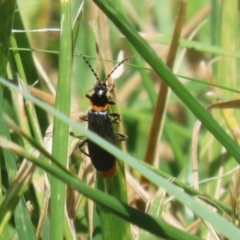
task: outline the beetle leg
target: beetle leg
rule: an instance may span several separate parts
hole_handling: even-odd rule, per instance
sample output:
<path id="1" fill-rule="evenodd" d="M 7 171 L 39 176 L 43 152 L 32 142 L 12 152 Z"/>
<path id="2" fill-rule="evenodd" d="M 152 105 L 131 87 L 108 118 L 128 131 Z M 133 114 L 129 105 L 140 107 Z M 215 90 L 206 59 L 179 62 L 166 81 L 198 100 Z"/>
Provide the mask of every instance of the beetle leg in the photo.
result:
<path id="1" fill-rule="evenodd" d="M 79 147 L 80 151 L 85 154 L 85 155 L 89 157 L 89 154 L 87 153 L 83 150 L 82 151 L 82 147 L 88 142 L 88 139 L 83 140 L 81 143 L 80 141 Z"/>

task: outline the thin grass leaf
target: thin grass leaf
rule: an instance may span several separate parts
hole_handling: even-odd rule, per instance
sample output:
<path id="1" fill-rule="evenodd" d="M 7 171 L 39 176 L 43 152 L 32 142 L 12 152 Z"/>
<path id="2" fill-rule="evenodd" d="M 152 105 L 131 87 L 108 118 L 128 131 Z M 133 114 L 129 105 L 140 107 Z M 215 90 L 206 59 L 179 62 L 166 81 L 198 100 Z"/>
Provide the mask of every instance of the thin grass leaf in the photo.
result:
<path id="1" fill-rule="evenodd" d="M 14 17 L 16 2 L 15 0 L 11 0 L 7 2 L 1 2 L 0 5 L 0 33 L 1 31 L 0 40 L 1 45 L 0 52 L 0 62 L 1 60 L 0 69 L 0 76 L 6 77 L 6 68 L 8 59 L 9 49 L 10 39 L 11 33 Z"/>
<path id="2" fill-rule="evenodd" d="M 56 108 L 68 115 L 70 114 L 71 83 L 72 61 L 72 40 L 71 42 L 72 34 L 71 11 L 71 1 L 61 1 L 61 26 L 59 58 L 59 71 L 58 80 L 55 103 Z M 50 206 L 51 210 L 50 221 L 50 231 L 51 239 L 56 240 L 63 238 L 64 212 L 65 196 L 65 185 L 56 178 L 52 177 L 51 180 L 51 193 Z M 69 135 L 68 130 L 68 125 L 63 122 L 58 118 L 54 118 L 53 146 L 52 149 L 53 156 L 64 166 L 67 164 L 68 142 Z"/>
<path id="3" fill-rule="evenodd" d="M 84 1 L 80 4 L 77 14 L 73 23 L 72 37 L 73 43 L 72 42 L 73 50 L 76 44 L 77 39 L 80 25 L 82 17 L 82 15 L 84 8 Z"/>
<path id="4" fill-rule="evenodd" d="M 166 197 L 166 191 L 162 189 L 159 189 L 153 199 L 150 199 L 147 206 L 148 209 L 147 210 L 148 214 L 157 218 L 161 218 L 162 213 L 163 211 L 164 205 L 164 201 Z M 139 240 L 155 240 L 155 236 L 144 230 L 140 230 L 139 236 Z"/>

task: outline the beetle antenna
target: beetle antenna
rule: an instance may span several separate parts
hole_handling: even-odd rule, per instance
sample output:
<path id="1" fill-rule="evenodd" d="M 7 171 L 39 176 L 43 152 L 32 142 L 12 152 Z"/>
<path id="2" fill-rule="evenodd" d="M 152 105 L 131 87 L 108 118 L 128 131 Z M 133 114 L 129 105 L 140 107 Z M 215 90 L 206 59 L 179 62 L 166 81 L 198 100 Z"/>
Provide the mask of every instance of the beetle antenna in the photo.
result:
<path id="1" fill-rule="evenodd" d="M 113 72 L 121 65 L 125 62 L 134 57 L 135 56 L 132 56 L 128 57 L 124 59 L 116 65 L 113 69 L 107 76 L 104 81 L 105 82 L 109 79 Z"/>
<path id="2" fill-rule="evenodd" d="M 100 81 L 100 80 L 96 73 L 93 69 L 92 67 L 84 55 L 80 52 L 79 53 L 82 57 L 86 63 L 89 67 L 92 72 L 96 78 L 99 83 Z"/>

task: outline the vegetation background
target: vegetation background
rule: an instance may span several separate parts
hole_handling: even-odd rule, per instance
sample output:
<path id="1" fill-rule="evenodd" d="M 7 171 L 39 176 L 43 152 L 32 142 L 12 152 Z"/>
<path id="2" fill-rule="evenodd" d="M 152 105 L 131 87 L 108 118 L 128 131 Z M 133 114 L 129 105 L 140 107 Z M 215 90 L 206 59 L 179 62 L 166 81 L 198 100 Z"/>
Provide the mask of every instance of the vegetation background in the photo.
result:
<path id="1" fill-rule="evenodd" d="M 106 1 L 102 0 L 86 1 L 26 1 L 21 0 L 0 4 L 0 40 L 3 46 L 0 53 L 1 111 L 0 133 L 1 157 L 1 182 L 0 235 L 2 239 L 64 239 L 107 239 L 238 239 L 239 209 L 239 156 L 238 91 L 239 37 L 239 1 L 212 0 L 188 1 L 155 0 L 149 1 Z M 124 69 L 118 68 L 114 74 L 118 74 L 114 90 L 116 105 L 109 111 L 121 113 L 122 123 L 115 129 L 129 136 L 125 144 L 119 146 L 123 152 L 85 130 L 86 124 L 79 121 L 79 116 L 86 114 L 89 107 L 89 101 L 84 94 L 94 86 L 95 77 L 79 53 L 83 53 L 102 81 L 119 60 L 120 51 L 124 51 L 124 57 L 135 56 L 124 64 Z M 112 179 L 102 179 L 93 168 L 89 159 L 78 150 L 79 138 L 73 137 L 73 133 L 83 139 L 87 137 L 111 152 L 118 158 L 118 175 Z M 60 114 L 56 110 L 62 112 L 70 118 Z M 46 148 L 53 153 L 48 154 Z"/>

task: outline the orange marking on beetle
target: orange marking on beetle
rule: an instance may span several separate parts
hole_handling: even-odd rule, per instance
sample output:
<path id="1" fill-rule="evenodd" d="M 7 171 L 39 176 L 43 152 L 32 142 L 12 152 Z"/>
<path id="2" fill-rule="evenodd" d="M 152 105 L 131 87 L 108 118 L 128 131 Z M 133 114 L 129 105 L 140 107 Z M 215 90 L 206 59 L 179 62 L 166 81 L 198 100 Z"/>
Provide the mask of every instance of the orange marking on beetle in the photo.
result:
<path id="1" fill-rule="evenodd" d="M 116 176 L 117 170 L 117 166 L 116 161 L 114 165 L 109 171 L 105 172 L 100 172 L 99 170 L 100 175 L 104 178 L 111 178 L 115 176 Z"/>
<path id="2" fill-rule="evenodd" d="M 108 104 L 106 104 L 103 106 L 98 106 L 94 104 L 91 102 L 90 107 L 91 105 L 91 109 L 98 112 L 105 111 L 108 109 Z"/>

